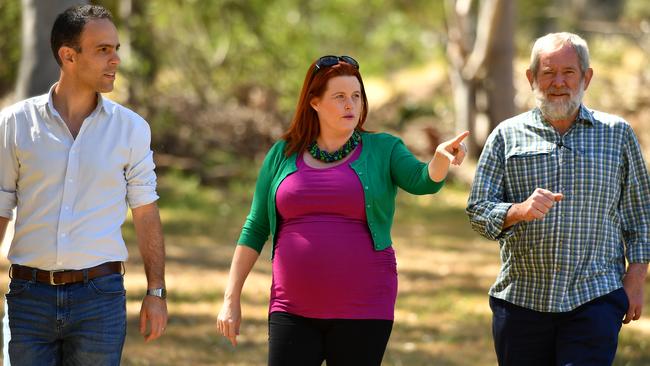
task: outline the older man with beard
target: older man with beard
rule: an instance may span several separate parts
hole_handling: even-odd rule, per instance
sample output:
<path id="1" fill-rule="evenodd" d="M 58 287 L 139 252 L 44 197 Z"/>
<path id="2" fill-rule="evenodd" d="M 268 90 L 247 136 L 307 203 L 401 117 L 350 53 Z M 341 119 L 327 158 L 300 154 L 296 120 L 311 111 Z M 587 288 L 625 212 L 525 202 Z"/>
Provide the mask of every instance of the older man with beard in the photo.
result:
<path id="1" fill-rule="evenodd" d="M 537 100 L 537 108 L 502 122 L 490 135 L 480 158 L 467 209 L 473 228 L 483 236 L 499 242 L 502 268 L 489 292 L 493 319 L 493 335 L 499 365 L 612 365 L 621 325 L 640 318 L 643 304 L 643 286 L 650 257 L 650 182 L 639 144 L 631 127 L 620 117 L 586 108 L 581 101 L 593 75 L 586 41 L 573 33 L 555 33 L 539 38 L 533 46 L 530 66 L 526 74 Z"/>

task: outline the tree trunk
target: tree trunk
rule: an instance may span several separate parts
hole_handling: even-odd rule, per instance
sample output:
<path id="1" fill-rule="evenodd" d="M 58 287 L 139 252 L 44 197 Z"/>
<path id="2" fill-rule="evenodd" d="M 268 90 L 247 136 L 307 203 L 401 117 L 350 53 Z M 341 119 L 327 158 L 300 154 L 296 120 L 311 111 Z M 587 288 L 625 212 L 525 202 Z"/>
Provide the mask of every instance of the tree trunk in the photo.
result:
<path id="1" fill-rule="evenodd" d="M 496 15 L 498 18 L 496 22 L 500 25 L 495 29 L 495 36 L 492 47 L 490 48 L 486 63 L 487 72 L 483 86 L 487 94 L 487 115 L 489 119 L 488 132 L 493 130 L 501 121 L 511 117 L 516 113 L 514 101 L 515 95 L 513 69 L 513 61 L 515 57 L 514 40 L 515 27 L 514 23 L 515 5 L 514 1 L 503 1 L 501 9 Z M 484 143 L 486 136 L 481 141 Z"/>
<path id="2" fill-rule="evenodd" d="M 454 100 L 457 131 L 469 130 L 472 134 L 468 137 L 469 155 L 475 158 L 479 156 L 487 136 L 498 123 L 514 114 L 514 87 L 513 74 L 514 42 L 514 0 L 481 0 L 477 18 L 473 20 L 471 0 L 446 0 L 448 28 L 448 56 L 451 67 L 450 75 Z"/>
<path id="3" fill-rule="evenodd" d="M 22 0 L 22 34 L 21 57 L 15 95 L 16 100 L 20 100 L 47 92 L 50 86 L 59 78 L 59 67 L 55 60 L 51 50 L 50 41 L 51 29 L 55 19 L 62 12 L 69 7 L 81 3 L 87 3 L 87 1 L 71 0 Z"/>
<path id="4" fill-rule="evenodd" d="M 453 98 L 456 123 L 456 132 L 465 131 L 474 131 L 475 112 L 476 86 L 473 80 L 468 80 L 463 78 L 459 70 L 453 69 L 450 72 L 450 79 L 453 92 Z M 476 140 L 473 135 L 467 138 L 466 143 L 470 151 L 480 151 L 481 146 L 477 145 Z"/>

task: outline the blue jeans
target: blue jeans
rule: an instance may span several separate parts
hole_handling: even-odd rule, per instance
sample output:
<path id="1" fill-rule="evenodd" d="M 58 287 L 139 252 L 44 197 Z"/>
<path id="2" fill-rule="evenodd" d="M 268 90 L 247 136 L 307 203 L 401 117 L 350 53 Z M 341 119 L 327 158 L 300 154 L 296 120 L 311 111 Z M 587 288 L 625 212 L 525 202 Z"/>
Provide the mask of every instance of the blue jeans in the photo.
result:
<path id="1" fill-rule="evenodd" d="M 90 365 L 94 366 L 119 365 L 126 332 L 126 300 L 122 274 L 111 274 L 83 282 L 58 286 L 16 279 L 12 279 L 9 285 L 9 292 L 6 297 L 10 336 L 8 346 L 11 366 L 32 365 Z"/>
<path id="2" fill-rule="evenodd" d="M 612 365 L 615 356 L 622 320 L 629 306 L 629 301 L 622 287 L 612 292 L 597 298 L 571 311 L 562 313 L 543 313 L 524 308 L 490 296 L 490 303 L 493 313 L 493 334 L 498 361 L 500 366 L 575 366 Z"/>

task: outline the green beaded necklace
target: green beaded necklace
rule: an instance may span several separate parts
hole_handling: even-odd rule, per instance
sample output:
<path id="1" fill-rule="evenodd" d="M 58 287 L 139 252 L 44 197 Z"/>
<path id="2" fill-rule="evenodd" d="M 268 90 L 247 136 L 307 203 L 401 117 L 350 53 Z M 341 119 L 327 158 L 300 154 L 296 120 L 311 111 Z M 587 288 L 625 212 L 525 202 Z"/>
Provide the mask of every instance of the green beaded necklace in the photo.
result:
<path id="1" fill-rule="evenodd" d="M 359 143 L 361 139 L 361 134 L 355 130 L 352 135 L 346 143 L 339 149 L 331 153 L 319 149 L 316 141 L 312 142 L 308 147 L 308 150 L 311 156 L 318 160 L 328 163 L 338 161 L 344 158 L 351 152 L 352 152 Z"/>

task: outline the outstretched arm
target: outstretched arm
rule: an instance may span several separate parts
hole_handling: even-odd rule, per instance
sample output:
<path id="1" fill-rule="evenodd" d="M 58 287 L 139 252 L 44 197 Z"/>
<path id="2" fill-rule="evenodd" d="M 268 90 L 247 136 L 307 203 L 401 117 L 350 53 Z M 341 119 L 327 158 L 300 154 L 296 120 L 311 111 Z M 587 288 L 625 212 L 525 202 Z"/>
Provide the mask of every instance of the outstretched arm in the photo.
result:
<path id="1" fill-rule="evenodd" d="M 459 165 L 463 162 L 466 154 L 466 149 L 462 141 L 470 134 L 469 131 L 465 131 L 454 138 L 450 140 L 443 142 L 437 147 L 433 157 L 428 167 L 430 179 L 438 183 L 446 178 L 450 164 Z"/>

